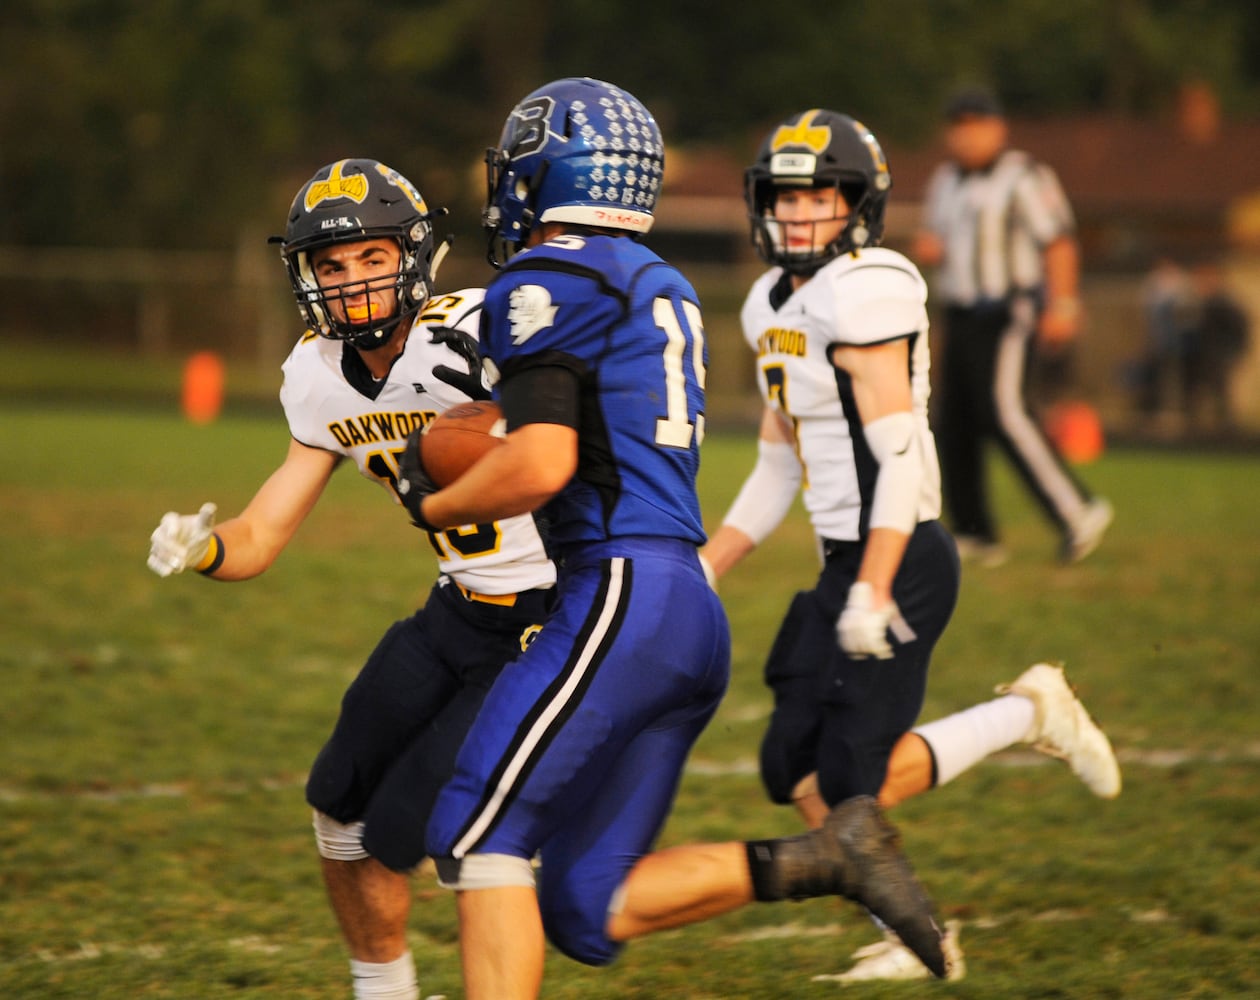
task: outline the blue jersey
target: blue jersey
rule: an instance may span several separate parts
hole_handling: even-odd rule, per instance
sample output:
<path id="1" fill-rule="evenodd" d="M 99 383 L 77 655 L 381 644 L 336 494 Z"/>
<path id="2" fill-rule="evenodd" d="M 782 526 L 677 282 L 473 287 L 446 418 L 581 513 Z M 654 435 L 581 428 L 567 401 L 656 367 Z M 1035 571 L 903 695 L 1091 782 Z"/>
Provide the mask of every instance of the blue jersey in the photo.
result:
<path id="1" fill-rule="evenodd" d="M 688 752 L 720 702 L 729 674 L 729 632 L 720 600 L 706 582 L 696 551 L 704 536 L 695 486 L 703 427 L 704 341 L 696 294 L 678 271 L 629 238 L 567 234 L 517 255 L 486 291 L 481 342 L 490 376 L 507 400 L 509 420 L 578 423 L 577 474 L 546 507 L 550 536 L 563 554 L 556 607 L 535 641 L 494 683 L 460 750 L 452 779 L 439 793 L 425 838 L 444 882 L 459 885 L 462 859 L 479 854 L 543 859 L 539 905 L 545 931 L 556 948 L 580 961 L 605 965 L 622 945 L 607 938 L 609 906 L 636 861 L 650 851 L 668 815 Z"/>
<path id="2" fill-rule="evenodd" d="M 644 246 L 628 238 L 567 234 L 517 255 L 488 288 L 484 308 L 482 348 L 503 381 L 510 381 L 514 372 L 536 365 L 563 365 L 580 378 L 579 459 L 576 477 L 545 508 L 553 539 L 560 546 L 627 536 L 657 536 L 703 543 L 705 537 L 696 491 L 700 444 L 704 433 L 704 382 L 707 359 L 697 295 L 681 273 Z"/>

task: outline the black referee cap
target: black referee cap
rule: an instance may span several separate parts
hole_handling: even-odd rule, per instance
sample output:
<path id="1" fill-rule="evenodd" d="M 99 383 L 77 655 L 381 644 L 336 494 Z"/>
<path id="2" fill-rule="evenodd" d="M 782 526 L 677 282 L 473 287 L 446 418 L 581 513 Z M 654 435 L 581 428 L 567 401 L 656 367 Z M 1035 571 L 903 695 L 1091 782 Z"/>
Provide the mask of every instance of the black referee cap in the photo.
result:
<path id="1" fill-rule="evenodd" d="M 967 117 L 1003 117 L 1004 113 L 1001 103 L 992 92 L 982 88 L 967 88 L 955 92 L 945 104 L 944 114 L 947 121 L 954 122 Z"/>

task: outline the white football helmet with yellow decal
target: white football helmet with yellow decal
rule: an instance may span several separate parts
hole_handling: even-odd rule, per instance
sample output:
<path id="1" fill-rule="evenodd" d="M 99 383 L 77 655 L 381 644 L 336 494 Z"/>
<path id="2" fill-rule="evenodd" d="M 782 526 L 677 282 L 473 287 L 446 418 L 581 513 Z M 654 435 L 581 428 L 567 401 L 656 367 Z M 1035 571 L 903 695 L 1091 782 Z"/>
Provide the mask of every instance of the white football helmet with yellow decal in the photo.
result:
<path id="1" fill-rule="evenodd" d="M 873 134 L 863 124 L 846 115 L 823 109 L 812 109 L 792 115 L 775 128 L 763 142 L 755 163 L 745 171 L 745 198 L 750 218 L 752 242 L 763 259 L 792 273 L 810 275 L 839 255 L 879 244 L 883 236 L 885 208 L 892 179 L 882 149 Z M 777 193 L 785 187 L 838 188 L 849 209 L 849 220 L 837 237 L 824 246 L 789 251 L 782 238 L 783 226 L 774 218 Z"/>
<path id="2" fill-rule="evenodd" d="M 399 322 L 410 319 L 431 295 L 434 264 L 434 239 L 430 220 L 446 210 L 430 211 L 416 187 L 398 172 L 373 159 L 343 159 L 322 167 L 298 190 L 288 214 L 285 235 L 270 240 L 279 244 L 299 311 L 310 329 L 329 339 L 346 340 L 366 351 L 385 343 Z M 311 252 L 332 244 L 382 238 L 396 239 L 403 254 L 397 274 L 373 281 L 371 291 L 394 287 L 397 305 L 388 315 L 353 324 L 338 320 L 329 306 L 330 299 L 363 292 L 366 283 L 321 287 L 310 265 Z"/>

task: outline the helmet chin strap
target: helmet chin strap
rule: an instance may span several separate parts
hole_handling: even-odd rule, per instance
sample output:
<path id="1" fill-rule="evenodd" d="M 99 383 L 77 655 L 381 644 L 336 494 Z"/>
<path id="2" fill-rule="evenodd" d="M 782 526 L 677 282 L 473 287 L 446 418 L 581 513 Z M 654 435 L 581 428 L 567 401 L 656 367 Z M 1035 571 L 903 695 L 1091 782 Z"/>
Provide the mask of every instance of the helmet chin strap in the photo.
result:
<path id="1" fill-rule="evenodd" d="M 418 310 L 413 311 L 400 317 L 394 322 L 389 325 L 361 333 L 348 338 L 348 342 L 358 350 L 368 352 L 377 350 L 389 343 L 401 325 L 409 322 Z"/>
<path id="2" fill-rule="evenodd" d="M 391 338 L 394 329 L 392 326 L 387 333 L 383 329 L 363 334 L 350 338 L 349 342 L 357 349 L 363 351 L 374 351 L 385 345 Z"/>
<path id="3" fill-rule="evenodd" d="M 429 281 L 429 289 L 436 288 L 436 277 L 440 266 L 449 251 L 454 240 L 453 236 L 447 235 L 436 248 L 433 254 L 429 269 L 430 278 Z"/>

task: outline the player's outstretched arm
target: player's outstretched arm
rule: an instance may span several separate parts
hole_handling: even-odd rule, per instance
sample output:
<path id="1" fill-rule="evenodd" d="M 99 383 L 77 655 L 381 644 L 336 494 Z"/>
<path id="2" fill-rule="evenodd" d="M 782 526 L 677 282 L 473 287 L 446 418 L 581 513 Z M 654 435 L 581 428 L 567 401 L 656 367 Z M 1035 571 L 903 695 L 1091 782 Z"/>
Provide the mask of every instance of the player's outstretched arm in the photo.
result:
<path id="1" fill-rule="evenodd" d="M 712 584 L 747 555 L 777 527 L 789 510 L 801 483 L 801 467 L 795 451 L 791 430 L 778 410 L 766 407 L 763 411 L 758 440 L 758 459 L 719 527 L 702 550 L 702 559 L 712 571 Z"/>
<path id="2" fill-rule="evenodd" d="M 197 514 L 181 515 L 176 512 L 167 512 L 151 535 L 151 547 L 147 563 L 151 570 L 162 577 L 180 573 L 190 568 L 201 570 L 207 568 L 216 556 L 211 550 L 214 539 L 213 528 L 218 507 L 213 503 L 208 502 L 201 506 Z"/>
<path id="3" fill-rule="evenodd" d="M 167 512 L 152 535 L 148 566 L 158 575 L 167 576 L 193 569 L 220 580 L 244 580 L 264 572 L 275 560 L 317 502 L 340 458 L 332 453 L 292 441 L 284 463 L 268 478 L 241 514 L 214 528 L 215 505 L 207 502 L 195 516 Z"/>

